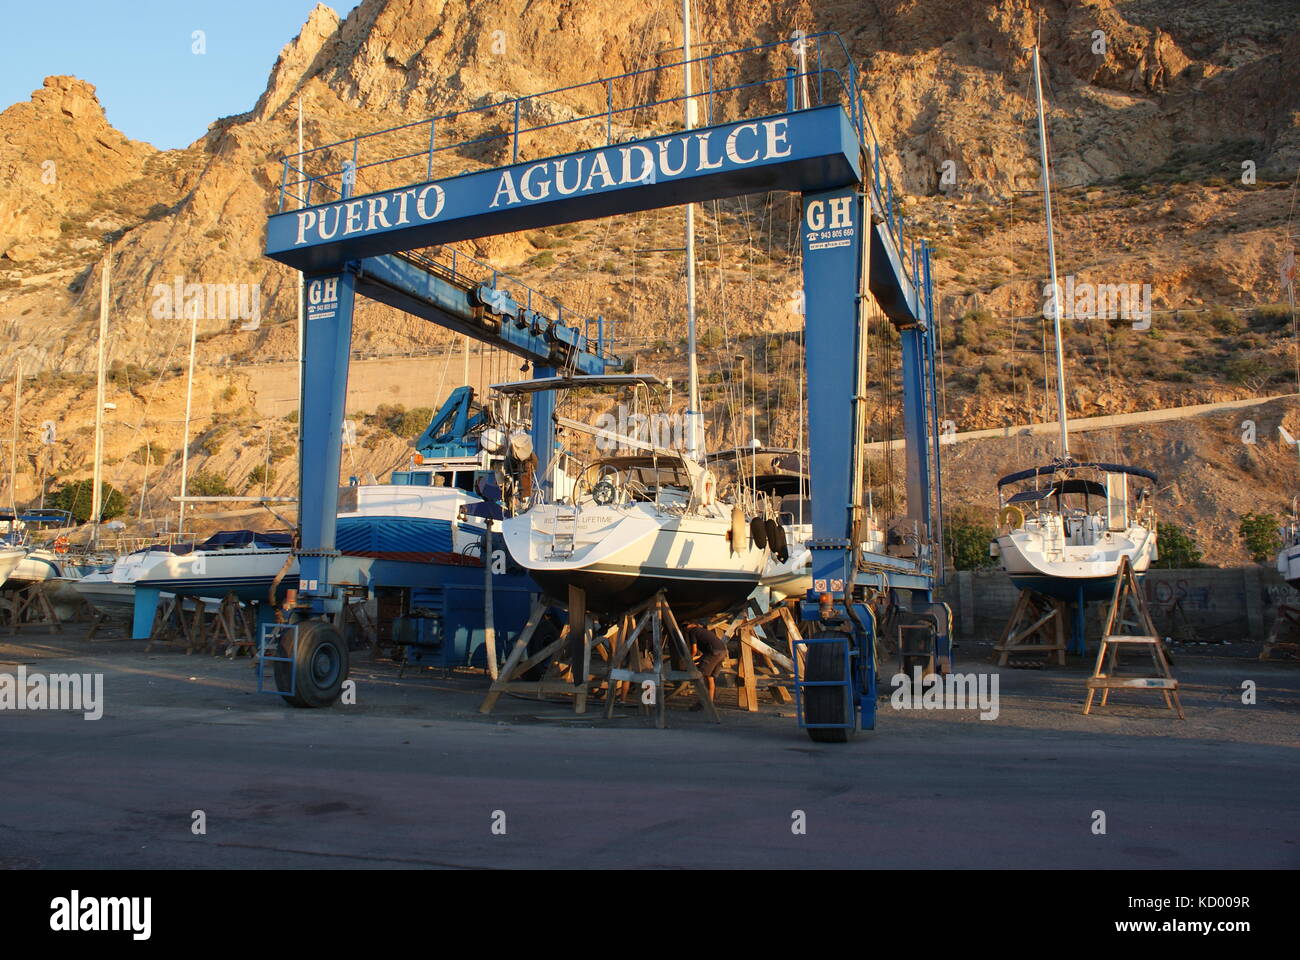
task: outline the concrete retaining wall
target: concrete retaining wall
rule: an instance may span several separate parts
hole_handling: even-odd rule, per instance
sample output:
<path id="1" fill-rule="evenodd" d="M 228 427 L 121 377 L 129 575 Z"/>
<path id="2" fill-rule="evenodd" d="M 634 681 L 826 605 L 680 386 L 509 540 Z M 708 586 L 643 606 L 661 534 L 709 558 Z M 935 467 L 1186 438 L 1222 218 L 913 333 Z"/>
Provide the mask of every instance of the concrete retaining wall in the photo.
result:
<path id="1" fill-rule="evenodd" d="M 1155 625 L 1165 635 L 1181 641 L 1220 642 L 1263 641 L 1281 603 L 1300 605 L 1300 593 L 1290 587 L 1271 569 L 1259 565 L 1241 568 L 1177 569 L 1150 570 L 1143 581 L 1143 588 Z M 943 598 L 951 605 L 959 639 L 996 639 L 1013 611 L 1019 593 L 1002 571 L 950 571 Z M 1091 640 L 1101 634 L 1107 603 L 1089 604 L 1088 635 Z"/>
<path id="2" fill-rule="evenodd" d="M 350 362 L 346 412 L 373 412 L 382 404 L 400 404 L 408 408 L 421 407 L 438 408 L 451 390 L 462 383 L 462 362 L 458 354 L 452 361 L 449 370 L 443 357 L 355 359 Z M 247 377 L 254 407 L 263 417 L 283 417 L 298 408 L 298 366 L 292 362 L 242 365 L 230 369 Z M 469 383 L 483 396 L 479 355 L 471 354 Z M 518 379 L 517 362 L 504 379 Z"/>

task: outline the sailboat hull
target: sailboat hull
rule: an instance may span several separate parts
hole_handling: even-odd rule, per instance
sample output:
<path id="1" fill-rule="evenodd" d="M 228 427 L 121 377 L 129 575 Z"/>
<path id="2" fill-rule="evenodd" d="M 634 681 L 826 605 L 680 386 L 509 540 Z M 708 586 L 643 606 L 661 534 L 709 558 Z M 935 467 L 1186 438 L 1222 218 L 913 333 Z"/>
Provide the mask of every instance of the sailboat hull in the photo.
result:
<path id="1" fill-rule="evenodd" d="M 738 605 L 759 585 L 766 555 L 751 546 L 733 553 L 728 538 L 730 523 L 725 516 L 684 518 L 659 513 L 650 503 L 627 507 L 585 507 L 575 514 L 570 507 L 541 506 L 503 522 L 502 532 L 511 555 L 547 591 L 562 598 L 570 585 L 585 589 L 588 608 L 601 613 L 618 613 L 665 590 L 670 606 L 679 617 L 706 616 Z M 556 540 L 564 535 L 556 520 L 574 516 L 572 550 L 557 549 Z"/>
<path id="2" fill-rule="evenodd" d="M 1105 533 L 1101 542 L 1087 545 L 1063 545 L 1049 532 L 1022 528 L 1000 536 L 996 541 L 996 550 L 1005 571 L 1015 586 L 1062 600 L 1076 601 L 1081 590 L 1086 601 L 1110 599 L 1123 557 L 1128 557 L 1134 573 L 1139 578 L 1143 577 L 1156 556 L 1155 532 L 1140 526 L 1134 526 L 1121 533 Z"/>
<path id="3" fill-rule="evenodd" d="M 708 617 L 740 604 L 758 585 L 757 577 L 729 581 L 675 577 L 650 571 L 623 572 L 589 568 L 559 572 L 531 570 L 532 579 L 551 596 L 564 597 L 570 585 L 585 590 L 588 609 L 602 613 L 619 613 L 647 600 L 662 589 L 677 618 Z"/>

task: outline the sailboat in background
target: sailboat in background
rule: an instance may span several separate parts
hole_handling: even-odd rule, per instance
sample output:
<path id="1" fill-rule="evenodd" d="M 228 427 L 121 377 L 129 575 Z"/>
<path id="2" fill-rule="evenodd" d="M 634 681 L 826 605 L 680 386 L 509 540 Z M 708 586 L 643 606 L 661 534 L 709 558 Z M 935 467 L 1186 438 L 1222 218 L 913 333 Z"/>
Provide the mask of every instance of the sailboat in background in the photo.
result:
<path id="1" fill-rule="evenodd" d="M 1124 557 L 1128 558 L 1135 575 L 1141 576 L 1157 557 L 1155 520 L 1147 499 L 1157 479 L 1153 472 L 1124 464 L 1076 461 L 1069 447 L 1061 321 L 1061 300 L 1056 268 L 1047 141 L 1038 48 L 1033 48 L 1033 73 L 1038 105 L 1038 122 L 1050 276 L 1050 308 L 1054 331 L 1059 442 L 1057 457 L 1049 464 L 1032 467 L 1004 476 L 997 483 L 999 527 L 1006 527 L 989 548 L 1018 588 L 1077 603 L 1110 597 Z M 1146 481 L 1152 486 L 1140 490 L 1133 510 L 1129 499 L 1129 480 Z M 1016 492 L 1003 495 L 1008 486 Z"/>

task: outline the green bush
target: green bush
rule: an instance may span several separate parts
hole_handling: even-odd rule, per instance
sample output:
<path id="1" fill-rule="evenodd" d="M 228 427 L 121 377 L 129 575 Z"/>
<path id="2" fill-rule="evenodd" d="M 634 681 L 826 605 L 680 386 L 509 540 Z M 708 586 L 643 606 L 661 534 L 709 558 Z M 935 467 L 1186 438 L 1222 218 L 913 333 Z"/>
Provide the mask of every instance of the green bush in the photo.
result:
<path id="1" fill-rule="evenodd" d="M 1252 512 L 1244 515 L 1240 521 L 1239 532 L 1253 561 L 1257 563 L 1271 563 L 1282 546 L 1278 518 L 1273 514 L 1256 514 Z"/>
<path id="2" fill-rule="evenodd" d="M 141 465 L 161 465 L 166 463 L 169 452 L 166 448 L 150 444 L 142 444 L 131 456 L 132 461 Z"/>
<path id="3" fill-rule="evenodd" d="M 273 468 L 264 465 L 260 465 L 253 468 L 248 475 L 248 487 L 261 486 L 264 488 L 275 480 L 276 473 Z"/>
<path id="4" fill-rule="evenodd" d="M 210 497 L 215 496 L 231 496 L 236 495 L 236 491 L 230 487 L 225 478 L 214 473 L 199 471 L 189 477 L 187 483 L 187 495 L 192 496 Z"/>
<path id="5" fill-rule="evenodd" d="M 958 570 L 990 568 L 997 564 L 997 560 L 989 554 L 990 543 L 995 539 L 996 531 L 992 524 L 983 523 L 974 511 L 957 510 L 946 516 L 944 523 L 944 546 L 949 562 Z"/>
<path id="6" fill-rule="evenodd" d="M 50 508 L 69 511 L 76 523 L 86 523 L 90 518 L 94 488 L 92 479 L 83 479 L 64 484 L 46 498 L 46 505 Z M 124 513 L 127 507 L 126 497 L 110 484 L 101 482 L 101 520 L 111 519 Z"/>
<path id="7" fill-rule="evenodd" d="M 430 408 L 424 407 L 418 407 L 406 412 L 390 422 L 389 429 L 398 436 L 409 439 L 418 437 L 429 425 L 432 419 L 434 411 Z"/>
<path id="8" fill-rule="evenodd" d="M 1212 327 L 1218 332 L 1225 335 L 1232 335 L 1241 333 L 1245 328 L 1245 323 L 1236 313 L 1225 307 L 1217 306 L 1208 312 L 1206 318 Z"/>
<path id="9" fill-rule="evenodd" d="M 1202 566 L 1201 562 L 1202 552 L 1191 537 L 1179 527 L 1174 524 L 1160 521 L 1157 526 L 1157 543 L 1159 558 L 1152 566 L 1163 568 L 1175 568 L 1180 569 Z"/>

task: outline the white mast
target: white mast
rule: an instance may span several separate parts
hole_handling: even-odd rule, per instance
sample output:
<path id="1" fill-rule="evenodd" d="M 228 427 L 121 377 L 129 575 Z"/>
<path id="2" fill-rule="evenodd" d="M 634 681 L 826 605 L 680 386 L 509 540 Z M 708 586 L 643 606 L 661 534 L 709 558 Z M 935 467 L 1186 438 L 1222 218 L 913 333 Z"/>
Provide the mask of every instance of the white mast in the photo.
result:
<path id="1" fill-rule="evenodd" d="M 13 437 L 11 453 L 10 487 L 11 503 L 11 512 L 13 519 L 10 523 L 10 533 L 16 532 L 17 527 L 16 484 L 16 463 L 17 453 L 20 437 L 20 415 L 22 372 L 21 367 L 21 358 L 15 361 L 15 394 L 13 416 Z"/>
<path id="2" fill-rule="evenodd" d="M 694 203 L 686 205 L 686 257 L 688 348 L 688 378 L 687 445 L 689 455 L 697 459 L 702 456 L 703 434 L 699 395 L 696 329 L 695 252 Z M 690 131 L 694 126 L 691 68 L 691 17 L 690 0 L 682 0 L 684 39 L 683 45 L 684 59 L 685 129 Z"/>
<path id="3" fill-rule="evenodd" d="M 92 545 L 97 548 L 100 519 L 102 510 L 101 484 L 102 464 L 103 416 L 105 401 L 105 361 L 108 324 L 111 261 L 113 244 L 109 243 L 105 257 L 101 277 L 101 294 L 97 365 L 97 381 L 95 419 L 95 432 L 91 514 L 92 530 Z"/>
<path id="4" fill-rule="evenodd" d="M 1057 402 L 1060 434 L 1059 443 L 1059 454 L 1062 459 L 1069 458 L 1068 429 L 1065 396 L 1065 380 L 1061 326 L 1060 289 L 1058 283 L 1055 257 L 1049 169 L 1044 107 L 1041 83 L 1039 59 L 1039 49 L 1036 44 L 1033 49 L 1033 71 L 1037 102 L 1043 191 L 1044 195 L 1051 288 L 1051 307 L 1054 332 L 1057 373 Z"/>
<path id="5" fill-rule="evenodd" d="M 182 468 L 177 535 L 183 534 L 183 528 L 188 477 L 188 449 L 189 445 L 193 382 L 196 348 L 197 320 L 200 306 L 196 302 L 190 306 L 191 318 L 191 330 L 189 354 L 185 417 L 182 450 Z"/>

